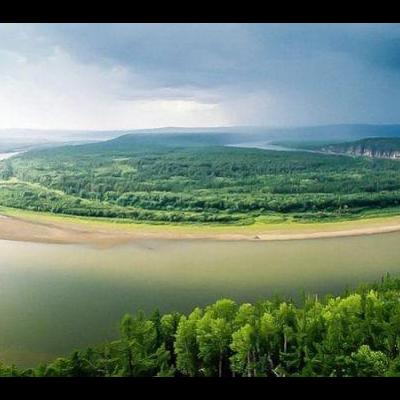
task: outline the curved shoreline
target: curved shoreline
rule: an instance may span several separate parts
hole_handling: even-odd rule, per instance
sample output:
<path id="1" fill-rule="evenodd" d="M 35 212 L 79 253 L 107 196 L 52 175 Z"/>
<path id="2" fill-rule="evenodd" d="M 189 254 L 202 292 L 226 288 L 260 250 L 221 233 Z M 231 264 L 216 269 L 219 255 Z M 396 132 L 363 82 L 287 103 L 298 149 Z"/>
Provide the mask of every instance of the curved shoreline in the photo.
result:
<path id="1" fill-rule="evenodd" d="M 400 216 L 374 218 L 342 222 L 310 224 L 279 224 L 236 227 L 204 227 L 190 226 L 186 227 L 169 225 L 163 226 L 131 224 L 120 224 L 106 221 L 76 220 L 50 215 L 42 215 L 35 213 L 28 215 L 11 215 L 0 212 L 0 240 L 62 244 L 87 244 L 101 246 L 111 246 L 130 242 L 136 240 L 154 239 L 177 240 L 190 240 L 201 239 L 231 241 L 285 241 L 359 236 L 387 233 L 400 231 Z"/>

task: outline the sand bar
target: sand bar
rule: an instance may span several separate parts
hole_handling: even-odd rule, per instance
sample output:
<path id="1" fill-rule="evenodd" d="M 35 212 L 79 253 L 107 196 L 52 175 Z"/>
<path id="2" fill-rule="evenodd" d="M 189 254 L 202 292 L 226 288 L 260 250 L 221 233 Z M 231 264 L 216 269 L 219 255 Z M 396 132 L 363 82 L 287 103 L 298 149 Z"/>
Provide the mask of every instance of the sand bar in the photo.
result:
<path id="1" fill-rule="evenodd" d="M 183 240 L 195 239 L 268 241 L 313 239 L 367 235 L 400 231 L 400 216 L 368 219 L 333 223 L 305 224 L 274 224 L 268 225 L 219 227 L 209 226 L 185 226 L 118 223 L 88 220 L 77 218 L 67 218 L 56 216 L 43 215 L 39 213 L 17 216 L 0 213 L 0 240 L 6 240 L 48 243 L 73 244 L 81 243 L 108 246 L 126 243 L 134 240 L 145 239 L 160 239 Z"/>

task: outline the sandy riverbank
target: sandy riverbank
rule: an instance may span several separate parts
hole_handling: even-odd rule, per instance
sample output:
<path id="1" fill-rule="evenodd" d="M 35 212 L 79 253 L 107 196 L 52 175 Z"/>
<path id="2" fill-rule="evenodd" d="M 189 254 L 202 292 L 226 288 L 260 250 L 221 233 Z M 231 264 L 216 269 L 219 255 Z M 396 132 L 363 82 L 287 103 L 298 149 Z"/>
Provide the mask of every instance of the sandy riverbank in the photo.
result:
<path id="1" fill-rule="evenodd" d="M 77 218 L 43 215 L 36 213 L 16 215 L 2 214 L 0 210 L 0 239 L 6 240 L 48 243 L 57 243 L 72 244 L 77 243 L 110 246 L 140 239 L 182 239 L 244 240 L 267 241 L 313 239 L 367 235 L 400 231 L 400 216 L 375 218 L 333 223 L 303 224 L 298 223 L 286 224 L 262 224 L 251 226 L 226 226 L 222 227 L 208 226 L 187 226 L 135 224 L 98 221 Z"/>

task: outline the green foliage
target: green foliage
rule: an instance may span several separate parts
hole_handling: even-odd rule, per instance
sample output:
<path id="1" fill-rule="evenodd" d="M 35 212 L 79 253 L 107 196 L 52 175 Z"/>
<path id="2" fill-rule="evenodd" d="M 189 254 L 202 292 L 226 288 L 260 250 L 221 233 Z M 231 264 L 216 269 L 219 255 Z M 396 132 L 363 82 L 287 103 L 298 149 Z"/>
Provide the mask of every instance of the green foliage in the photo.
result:
<path id="1" fill-rule="evenodd" d="M 199 348 L 197 340 L 197 325 L 202 316 L 203 312 L 200 308 L 196 308 L 188 317 L 184 316 L 181 317 L 176 332 L 176 340 L 174 346 L 176 357 L 176 364 L 179 371 L 188 376 L 195 376 L 199 375 L 200 371 Z"/>
<path id="2" fill-rule="evenodd" d="M 290 216 L 296 220 L 318 220 L 338 218 L 349 218 L 367 210 L 396 208 L 400 206 L 400 163 L 394 160 L 380 160 L 294 151 L 282 152 L 218 146 L 218 140 L 210 138 L 208 146 L 204 138 L 197 143 L 196 138 L 168 136 L 161 138 L 157 137 L 123 137 L 109 142 L 78 146 L 70 146 L 30 152 L 7 160 L 0 164 L 0 204 L 13 207 L 67 214 L 98 217 L 121 218 L 162 223 L 177 222 L 250 224 L 258 217 L 277 215 Z"/>
<path id="3" fill-rule="evenodd" d="M 383 352 L 379 351 L 372 351 L 368 345 L 361 345 L 357 351 L 352 353 L 348 360 L 348 365 L 347 376 L 360 376 L 367 377 L 380 376 L 384 376 L 388 368 L 388 358 Z"/>
<path id="4" fill-rule="evenodd" d="M 365 285 L 340 297 L 327 296 L 322 302 L 313 296 L 306 296 L 301 304 L 297 305 L 288 300 L 261 301 L 255 304 L 244 303 L 239 306 L 231 299 L 222 299 L 202 309 L 197 307 L 188 316 L 175 313 L 162 315 L 156 310 L 148 319 L 141 311 L 135 315 L 125 315 L 120 322 L 120 336 L 117 340 L 81 351 L 74 351 L 70 356 L 58 358 L 52 362 L 25 370 L 0 364 L 0 376 L 6 377 L 21 376 L 56 377 L 125 376 L 129 377 L 152 376 L 164 377 L 181 376 L 231 376 L 260 377 L 311 376 L 346 377 L 400 376 L 400 280 L 387 276 L 380 283 Z"/>

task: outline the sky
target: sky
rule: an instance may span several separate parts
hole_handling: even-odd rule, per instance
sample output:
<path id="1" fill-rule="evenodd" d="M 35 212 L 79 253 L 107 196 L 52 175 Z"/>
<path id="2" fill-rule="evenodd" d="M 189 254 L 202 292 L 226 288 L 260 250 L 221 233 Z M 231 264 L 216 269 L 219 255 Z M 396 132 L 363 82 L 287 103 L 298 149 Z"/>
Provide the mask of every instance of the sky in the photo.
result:
<path id="1" fill-rule="evenodd" d="M 255 126 L 299 126 L 343 123 L 400 124 L 400 24 L 4 24 L 0 25 L 0 128 L 116 130 L 165 127 L 170 126 L 201 127 L 250 125 Z"/>

